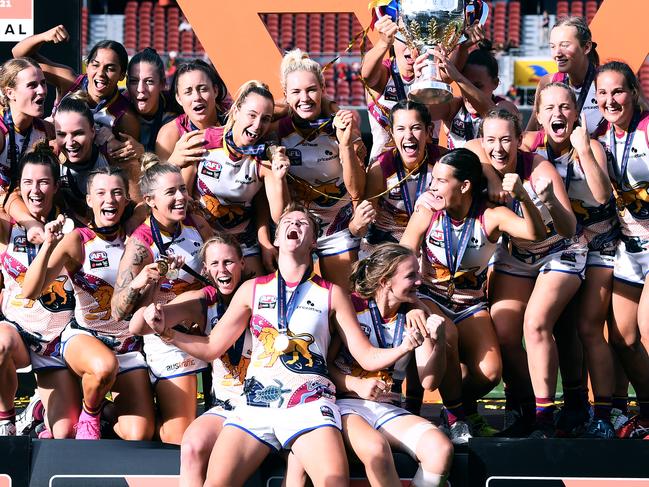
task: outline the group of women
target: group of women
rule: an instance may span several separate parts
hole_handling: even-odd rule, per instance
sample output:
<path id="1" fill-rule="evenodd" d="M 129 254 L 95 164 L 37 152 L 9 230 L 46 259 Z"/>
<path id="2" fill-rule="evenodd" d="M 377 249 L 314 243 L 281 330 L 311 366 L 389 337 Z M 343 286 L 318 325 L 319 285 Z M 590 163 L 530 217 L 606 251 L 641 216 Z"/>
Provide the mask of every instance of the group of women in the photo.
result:
<path id="1" fill-rule="evenodd" d="M 649 263 L 648 203 L 649 159 L 647 116 L 636 77 L 624 62 L 599 63 L 584 19 L 564 18 L 551 30 L 550 43 L 559 71 L 539 84 L 532 119 L 524 133 L 516 107 L 492 95 L 498 84 L 497 63 L 480 42 L 480 26 L 472 26 L 465 42 L 455 53 L 434 52 L 443 76 L 459 84 L 462 95 L 439 107 L 406 101 L 408 87 L 429 56 L 407 45 L 396 24 L 385 16 L 375 24 L 381 38 L 366 55 L 363 69 L 375 143 L 366 169 L 358 116 L 325 98 L 322 67 L 298 49 L 286 54 L 279 69 L 288 112 L 281 109 L 264 83 L 250 80 L 230 99 L 218 74 L 204 61 L 192 61 L 179 66 L 167 92 L 162 60 L 149 48 L 129 60 L 121 43 L 103 40 L 90 51 L 84 76 L 39 55 L 41 44 L 63 42 L 69 37 L 63 25 L 21 41 L 0 69 L 3 113 L 0 161 L 4 205 L 0 218 L 3 288 L 0 328 L 0 435 L 16 434 L 17 369 L 32 365 L 45 418 L 39 437 L 93 439 L 109 434 L 132 440 L 156 438 L 181 445 L 182 485 L 242 485 L 270 451 L 286 451 L 288 482 L 340 485 L 349 477 L 345 448 L 362 460 L 371 485 L 400 485 L 390 448 L 404 450 L 419 463 L 413 486 L 445 486 L 455 445 L 497 433 L 478 413 L 477 402 L 504 378 L 506 389 L 504 436 L 644 437 L 649 431 L 649 357 L 641 340 L 648 335 L 642 288 Z M 438 388 L 444 404 L 441 428 L 403 408 L 402 386 L 407 377 L 408 395 Z M 212 368 L 211 409 L 196 419 L 197 374 Z M 57 100 L 49 122 L 43 119 L 47 82 L 57 87 Z M 628 420 L 628 382 L 637 391 L 639 414 Z M 563 376 L 563 408 L 556 412 L 557 373 Z M 585 391 L 589 374 L 595 399 L 592 410 Z M 448 148 L 437 145 L 438 130 L 447 132 Z M 127 89 L 116 86 L 125 76 Z"/>

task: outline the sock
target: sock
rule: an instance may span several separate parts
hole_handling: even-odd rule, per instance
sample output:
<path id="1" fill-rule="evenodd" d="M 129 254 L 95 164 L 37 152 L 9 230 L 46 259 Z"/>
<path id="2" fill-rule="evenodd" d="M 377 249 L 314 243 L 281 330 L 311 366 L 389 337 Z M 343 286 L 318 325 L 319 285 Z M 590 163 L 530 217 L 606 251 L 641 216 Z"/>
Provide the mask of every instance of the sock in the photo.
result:
<path id="1" fill-rule="evenodd" d="M 460 420 L 464 420 L 466 416 L 464 409 L 463 404 L 461 400 L 454 401 L 450 401 L 448 402 L 444 401 L 444 405 L 446 412 L 447 419 L 449 426 Z"/>
<path id="2" fill-rule="evenodd" d="M 416 487 L 442 487 L 446 485 L 446 476 L 425 471 L 420 465 L 412 480 L 410 485 Z"/>
<path id="3" fill-rule="evenodd" d="M 522 417 L 526 422 L 531 423 L 535 422 L 536 410 L 536 403 L 534 397 L 529 397 L 521 399 L 520 404 L 520 409 Z"/>
<path id="4" fill-rule="evenodd" d="M 90 416 L 95 417 L 99 416 L 100 413 L 102 408 L 101 404 L 98 406 L 94 408 L 89 407 L 85 401 L 83 399 L 82 404 L 83 409 L 82 414 L 85 413 Z"/>
<path id="5" fill-rule="evenodd" d="M 594 399 L 594 418 L 609 421 L 610 419 L 610 414 L 612 406 L 611 396 L 596 396 Z"/>
<path id="6" fill-rule="evenodd" d="M 548 424 L 553 424 L 553 414 L 555 409 L 554 398 L 546 397 L 535 397 L 536 409 L 536 419 L 537 423 Z"/>
<path id="7" fill-rule="evenodd" d="M 612 407 L 617 409 L 621 411 L 624 415 L 628 415 L 628 397 L 626 396 L 613 396 L 612 399 Z"/>
<path id="8" fill-rule="evenodd" d="M 40 421 L 44 421 L 45 411 L 44 404 L 40 401 L 39 401 L 34 408 L 32 414 L 33 418 L 40 422 Z"/>
<path id="9" fill-rule="evenodd" d="M 521 406 L 518 395 L 513 387 L 505 383 L 505 401 L 506 399 L 505 408 L 506 410 L 515 411 L 519 410 Z"/>
<path id="10" fill-rule="evenodd" d="M 582 389 L 580 383 L 573 383 L 573 384 L 563 382 L 563 393 L 564 407 L 569 410 L 575 411 L 581 409 L 582 405 Z"/>
<path id="11" fill-rule="evenodd" d="M 13 423 L 15 423 L 15 419 L 16 415 L 15 408 L 13 408 L 8 411 L 0 411 L 0 421 L 9 421 Z"/>

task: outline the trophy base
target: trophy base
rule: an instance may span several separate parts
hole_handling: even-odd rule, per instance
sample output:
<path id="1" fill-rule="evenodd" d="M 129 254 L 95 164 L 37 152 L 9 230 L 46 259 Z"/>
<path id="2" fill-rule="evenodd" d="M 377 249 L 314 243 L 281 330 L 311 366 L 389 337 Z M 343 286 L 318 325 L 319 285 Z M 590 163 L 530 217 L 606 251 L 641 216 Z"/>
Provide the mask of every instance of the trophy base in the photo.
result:
<path id="1" fill-rule="evenodd" d="M 450 85 L 437 80 L 425 80 L 415 82 L 408 94 L 408 98 L 413 101 L 429 105 L 446 103 L 452 99 L 453 95 Z"/>

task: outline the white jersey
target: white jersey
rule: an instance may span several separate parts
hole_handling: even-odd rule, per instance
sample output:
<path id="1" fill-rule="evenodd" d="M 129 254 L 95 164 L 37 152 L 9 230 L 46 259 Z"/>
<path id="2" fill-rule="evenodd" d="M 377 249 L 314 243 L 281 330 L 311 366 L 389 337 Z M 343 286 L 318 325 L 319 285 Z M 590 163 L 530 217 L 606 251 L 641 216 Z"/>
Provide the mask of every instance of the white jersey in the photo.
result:
<path id="1" fill-rule="evenodd" d="M 248 405 L 275 408 L 288 408 L 326 397 L 332 398 L 336 389 L 327 374 L 326 358 L 331 338 L 330 331 L 330 315 L 331 285 L 312 272 L 308 279 L 291 288 L 287 285 L 287 302 L 293 293 L 297 292 L 294 311 L 288 324 L 289 347 L 284 353 L 276 350 L 274 345 L 278 334 L 278 281 L 276 273 L 255 279 L 250 327 L 253 338 L 252 359 L 247 371 L 245 394 Z"/>
<path id="2" fill-rule="evenodd" d="M 25 132 L 14 131 L 15 148 L 18 159 L 15 163 L 19 164 L 21 155 L 29 151 L 38 142 L 43 141 L 48 139 L 44 122 L 35 118 L 32 123 L 32 126 Z M 5 122 L 4 117 L 0 113 L 0 133 L 4 138 L 4 147 L 0 155 L 0 187 L 5 190 L 9 188 L 11 180 L 10 142 L 9 128 Z"/>
<path id="3" fill-rule="evenodd" d="M 139 350 L 141 346 L 141 339 L 130 334 L 128 321 L 124 320 L 117 321 L 111 317 L 111 301 L 117 276 L 119 262 L 124 252 L 124 239 L 121 235 L 111 240 L 107 240 L 98 235 L 91 229 L 85 227 L 74 229 L 80 236 L 83 247 L 83 255 L 82 266 L 72 277 L 77 303 L 75 310 L 75 325 L 86 329 L 92 333 L 100 340 L 117 353 L 125 353 Z"/>

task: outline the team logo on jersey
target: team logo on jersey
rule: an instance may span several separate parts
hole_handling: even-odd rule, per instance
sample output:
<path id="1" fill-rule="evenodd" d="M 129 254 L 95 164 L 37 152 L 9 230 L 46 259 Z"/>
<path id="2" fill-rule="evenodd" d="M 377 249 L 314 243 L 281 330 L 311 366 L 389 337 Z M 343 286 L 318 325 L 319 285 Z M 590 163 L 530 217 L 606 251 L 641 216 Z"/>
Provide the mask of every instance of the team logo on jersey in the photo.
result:
<path id="1" fill-rule="evenodd" d="M 291 166 L 301 166 L 302 164 L 302 155 L 300 150 L 298 149 L 290 148 L 286 150 L 286 154 L 290 161 Z"/>
<path id="2" fill-rule="evenodd" d="M 217 179 L 219 178 L 222 170 L 222 166 L 219 162 L 211 160 L 205 160 L 201 169 L 201 174 Z"/>
<path id="3" fill-rule="evenodd" d="M 276 296 L 272 295 L 261 295 L 258 304 L 258 308 L 261 309 L 274 309 L 276 306 L 277 300 Z"/>
<path id="4" fill-rule="evenodd" d="M 334 419 L 335 417 L 333 411 L 329 406 L 323 405 L 319 407 L 321 408 L 320 409 L 322 416 L 327 418 Z"/>
<path id="5" fill-rule="evenodd" d="M 15 237 L 13 243 L 15 252 L 19 252 L 26 253 L 27 251 L 27 240 L 25 236 L 24 235 L 20 235 Z"/>
<path id="6" fill-rule="evenodd" d="M 451 128 L 451 132 L 452 132 L 459 135 L 464 135 L 465 131 L 465 122 L 462 120 L 457 118 L 453 120 Z"/>
<path id="7" fill-rule="evenodd" d="M 89 254 L 89 260 L 91 269 L 109 267 L 108 254 L 104 251 L 95 251 Z"/>
<path id="8" fill-rule="evenodd" d="M 393 200 L 401 200 L 402 198 L 400 185 L 396 185 L 396 186 L 390 189 L 388 193 L 388 199 Z"/>
<path id="9" fill-rule="evenodd" d="M 398 101 L 398 97 L 397 90 L 395 86 L 387 86 L 384 93 L 384 99 L 387 101 L 392 101 L 396 102 Z"/>

